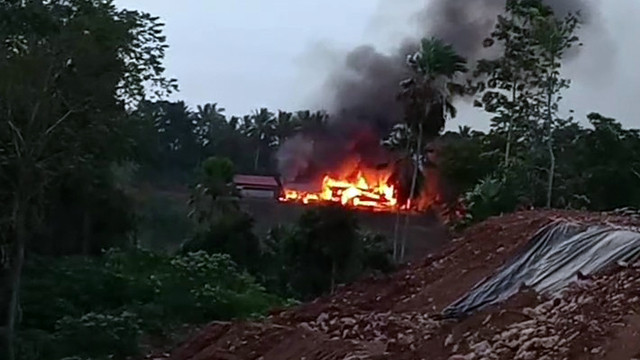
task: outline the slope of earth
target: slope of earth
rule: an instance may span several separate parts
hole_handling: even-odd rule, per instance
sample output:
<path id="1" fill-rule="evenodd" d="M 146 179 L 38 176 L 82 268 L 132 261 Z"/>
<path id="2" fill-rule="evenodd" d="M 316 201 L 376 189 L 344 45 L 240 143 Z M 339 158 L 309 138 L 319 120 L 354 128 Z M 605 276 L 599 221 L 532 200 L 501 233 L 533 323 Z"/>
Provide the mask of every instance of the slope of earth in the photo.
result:
<path id="1" fill-rule="evenodd" d="M 368 279 L 340 289 L 334 294 L 296 308 L 275 312 L 263 323 L 214 323 L 172 352 L 171 359 L 181 360 L 252 359 L 489 359 L 629 359 L 640 354 L 640 267 L 633 265 L 620 269 L 612 269 L 591 279 L 584 279 L 569 288 L 560 299 L 549 300 L 524 291 L 498 307 L 490 308 L 461 321 L 439 319 L 438 315 L 445 307 L 467 292 L 478 282 L 491 275 L 514 255 L 541 227 L 557 219 L 570 219 L 592 224 L 611 224 L 637 227 L 640 223 L 634 217 L 562 211 L 530 211 L 490 219 L 469 229 L 439 252 L 386 278 Z"/>

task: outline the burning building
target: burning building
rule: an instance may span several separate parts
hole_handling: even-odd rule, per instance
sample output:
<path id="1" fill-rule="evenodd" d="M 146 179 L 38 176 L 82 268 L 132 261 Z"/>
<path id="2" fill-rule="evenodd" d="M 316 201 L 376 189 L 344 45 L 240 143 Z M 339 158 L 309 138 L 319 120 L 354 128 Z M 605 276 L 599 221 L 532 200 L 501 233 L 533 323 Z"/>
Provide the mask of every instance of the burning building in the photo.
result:
<path id="1" fill-rule="evenodd" d="M 409 76 L 405 58 L 418 48 L 419 39 L 409 38 L 392 54 L 381 53 L 371 46 L 361 46 L 348 53 L 341 66 L 330 73 L 324 91 L 326 98 L 326 107 L 331 115 L 327 126 L 300 134 L 286 141 L 279 149 L 277 158 L 284 188 L 280 201 L 307 204 L 334 202 L 350 207 L 377 211 L 422 210 L 451 200 L 442 189 L 447 186 L 439 177 L 436 165 L 425 160 L 419 166 L 424 175 L 422 183 L 418 185 L 419 199 L 409 199 L 414 161 L 389 151 L 381 145 L 382 141 L 403 118 L 402 106 L 397 100 L 400 82 Z M 435 36 L 453 45 L 457 52 L 472 62 L 486 55 L 483 41 L 493 29 L 497 16 L 504 8 L 505 0 L 433 0 L 425 2 L 426 6 L 411 18 L 419 19 L 422 30 L 420 35 L 426 37 Z M 586 22 L 593 16 L 584 0 L 546 0 L 558 14 L 580 10 Z M 422 160 L 430 158 L 427 154 L 423 154 Z"/>
<path id="2" fill-rule="evenodd" d="M 285 188 L 280 200 L 286 202 L 292 201 L 306 204 L 324 202 L 340 203 L 344 206 L 363 209 L 370 209 L 376 211 L 392 211 L 401 207 L 398 198 L 398 193 L 395 185 L 390 181 L 391 173 L 379 170 L 363 169 L 357 166 L 336 175 L 325 174 L 322 179 L 319 192 L 307 185 L 303 187 L 290 184 Z"/>

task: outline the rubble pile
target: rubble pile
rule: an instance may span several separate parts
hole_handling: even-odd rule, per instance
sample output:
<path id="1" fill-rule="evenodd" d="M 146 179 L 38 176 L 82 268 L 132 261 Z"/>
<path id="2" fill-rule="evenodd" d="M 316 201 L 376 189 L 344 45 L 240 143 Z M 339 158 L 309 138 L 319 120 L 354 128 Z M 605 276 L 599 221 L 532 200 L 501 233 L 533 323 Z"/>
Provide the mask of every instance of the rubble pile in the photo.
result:
<path id="1" fill-rule="evenodd" d="M 599 214 L 561 211 L 529 211 L 492 219 L 472 227 L 436 254 L 431 255 L 418 264 L 409 265 L 389 277 L 364 280 L 352 285 L 343 287 L 334 294 L 296 308 L 274 312 L 266 321 L 259 323 L 214 323 L 171 353 L 171 358 L 178 360 L 253 359 L 307 359 L 401 359 L 472 360 L 505 359 L 625 359 L 640 358 L 640 264 L 615 264 L 592 276 L 577 275 L 575 281 L 560 293 L 541 295 L 526 287 L 506 301 L 486 307 L 466 317 L 450 318 L 443 316 L 443 310 L 484 280 L 494 275 L 518 253 L 538 230 L 559 219 L 569 219 L 588 224 L 600 224 L 630 228 L 640 224 L 635 216 L 605 213 Z"/>

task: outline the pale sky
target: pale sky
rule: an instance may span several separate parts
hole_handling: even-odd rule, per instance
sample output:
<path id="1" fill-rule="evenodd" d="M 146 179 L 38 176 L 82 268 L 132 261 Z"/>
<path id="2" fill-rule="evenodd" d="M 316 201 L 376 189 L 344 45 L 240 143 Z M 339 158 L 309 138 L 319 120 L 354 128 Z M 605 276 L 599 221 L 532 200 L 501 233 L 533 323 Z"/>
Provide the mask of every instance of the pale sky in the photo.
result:
<path id="1" fill-rule="evenodd" d="M 259 107 L 292 111 L 310 107 L 321 107 L 318 94 L 329 70 L 342 59 L 342 54 L 358 45 L 373 44 L 383 51 L 390 51 L 404 36 L 414 34 L 410 15 L 424 0 L 115 0 L 119 6 L 149 12 L 160 17 L 166 23 L 165 32 L 169 46 L 166 59 L 167 76 L 177 78 L 181 91 L 172 98 L 184 100 L 191 106 L 213 101 L 227 109 L 227 115 L 244 115 Z M 640 0 L 591 0 L 599 4 L 600 21 L 583 36 L 585 46 L 580 56 L 566 67 L 565 74 L 573 80 L 573 87 L 566 95 L 564 107 L 575 109 L 578 119 L 593 110 L 618 118 L 627 126 L 640 127 L 640 74 L 636 66 L 640 61 Z M 454 128 L 463 124 L 486 129 L 486 116 L 461 104 L 460 114 L 449 126 Z"/>

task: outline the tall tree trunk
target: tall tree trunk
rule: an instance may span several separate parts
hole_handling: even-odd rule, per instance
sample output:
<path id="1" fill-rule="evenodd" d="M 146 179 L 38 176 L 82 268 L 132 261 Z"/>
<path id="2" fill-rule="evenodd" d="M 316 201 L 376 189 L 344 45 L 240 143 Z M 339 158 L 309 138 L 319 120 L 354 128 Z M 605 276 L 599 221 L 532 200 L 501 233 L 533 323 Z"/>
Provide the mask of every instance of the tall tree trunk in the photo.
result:
<path id="1" fill-rule="evenodd" d="M 555 171 L 555 155 L 553 149 L 553 142 L 550 136 L 548 143 L 548 148 L 550 159 L 550 164 L 548 178 L 547 198 L 546 207 L 551 209 L 552 201 L 552 197 L 554 181 Z"/>
<path id="2" fill-rule="evenodd" d="M 396 212 L 396 218 L 394 227 L 393 250 L 393 257 L 394 261 L 398 261 L 398 239 L 400 227 L 400 222 L 401 216 L 399 203 Z M 410 147 L 411 143 L 410 138 L 410 134 L 411 133 L 407 132 L 407 136 L 406 143 L 405 152 L 411 159 L 410 151 Z"/>
<path id="3" fill-rule="evenodd" d="M 512 135 L 513 129 L 513 125 L 515 114 L 516 113 L 512 112 L 508 123 L 507 136 L 507 140 L 505 152 L 505 167 L 508 167 L 509 165 L 511 149 Z M 514 104 L 516 99 L 516 84 L 514 80 L 512 91 L 512 104 Z"/>
<path id="4" fill-rule="evenodd" d="M 9 300 L 6 305 L 6 324 L 4 324 L 4 337 L 3 341 L 4 355 L 7 360 L 15 360 L 15 350 L 14 346 L 19 306 L 22 271 L 24 263 L 24 258 L 26 239 L 26 222 L 28 213 L 25 198 L 19 189 L 15 195 L 13 210 L 14 239 L 13 250 L 13 258 L 11 262 L 7 295 Z"/>
<path id="5" fill-rule="evenodd" d="M 552 75 L 548 75 L 547 112 L 548 135 L 547 144 L 550 159 L 548 175 L 548 182 L 546 207 L 551 209 L 552 202 L 552 198 L 553 186 L 555 171 L 555 155 L 553 149 L 553 115 L 552 111 L 553 89 L 553 85 L 555 81 Z"/>
<path id="6" fill-rule="evenodd" d="M 410 192 L 410 201 L 414 200 L 413 199 L 417 184 L 417 178 L 421 161 L 422 149 L 423 126 L 421 122 L 419 125 L 419 132 L 417 142 L 417 148 L 415 153 L 416 159 L 412 178 L 412 182 Z M 406 246 L 407 235 L 409 222 L 409 213 L 407 213 L 405 217 L 405 221 L 400 255 L 400 262 L 404 261 Z"/>
<path id="7" fill-rule="evenodd" d="M 508 167 L 509 165 L 510 156 L 511 148 L 512 128 L 513 124 L 513 119 L 510 119 L 508 125 L 507 140 L 505 152 L 505 167 Z"/>

